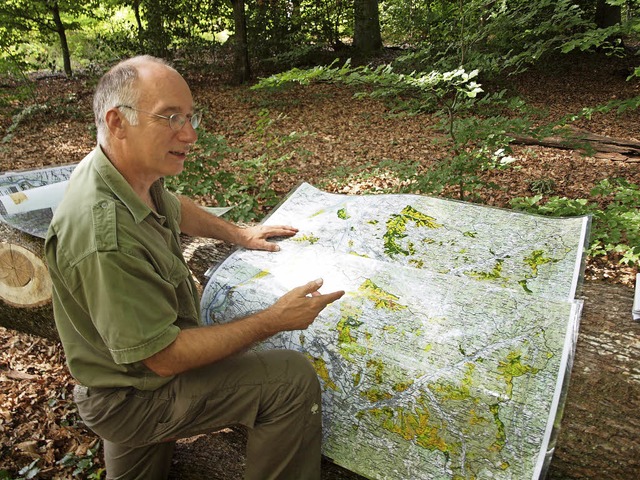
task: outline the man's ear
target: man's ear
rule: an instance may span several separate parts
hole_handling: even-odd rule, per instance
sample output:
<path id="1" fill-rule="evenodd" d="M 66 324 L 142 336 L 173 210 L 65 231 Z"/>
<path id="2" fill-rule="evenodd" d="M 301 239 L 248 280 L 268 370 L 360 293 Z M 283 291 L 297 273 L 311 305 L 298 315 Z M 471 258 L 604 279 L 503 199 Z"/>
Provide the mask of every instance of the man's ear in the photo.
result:
<path id="1" fill-rule="evenodd" d="M 109 131 L 115 138 L 122 139 L 126 136 L 126 129 L 127 123 L 123 115 L 117 108 L 110 109 L 112 110 L 107 111 L 105 119 L 107 127 Z"/>

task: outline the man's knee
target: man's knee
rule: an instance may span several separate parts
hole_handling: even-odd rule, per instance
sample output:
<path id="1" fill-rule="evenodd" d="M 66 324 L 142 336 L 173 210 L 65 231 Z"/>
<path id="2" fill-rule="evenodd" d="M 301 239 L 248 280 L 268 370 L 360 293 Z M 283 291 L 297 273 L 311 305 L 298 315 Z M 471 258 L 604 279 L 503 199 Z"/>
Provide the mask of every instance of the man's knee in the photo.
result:
<path id="1" fill-rule="evenodd" d="M 284 408 L 291 413 L 298 408 L 301 414 L 309 409 L 318 414 L 321 410 L 321 389 L 316 372 L 310 360 L 303 354 L 296 351 L 276 349 L 260 352 L 259 356 L 268 371 L 263 391 L 264 398 L 268 403 L 272 401 L 288 407 Z"/>
<path id="2" fill-rule="evenodd" d="M 290 381 L 295 384 L 301 386 L 307 390 L 319 392 L 319 383 L 317 374 L 309 358 L 302 353 L 292 350 L 271 350 L 267 352 L 261 352 L 265 355 L 265 359 L 273 358 L 277 363 L 281 363 L 281 366 L 277 366 L 281 373 L 287 376 Z"/>

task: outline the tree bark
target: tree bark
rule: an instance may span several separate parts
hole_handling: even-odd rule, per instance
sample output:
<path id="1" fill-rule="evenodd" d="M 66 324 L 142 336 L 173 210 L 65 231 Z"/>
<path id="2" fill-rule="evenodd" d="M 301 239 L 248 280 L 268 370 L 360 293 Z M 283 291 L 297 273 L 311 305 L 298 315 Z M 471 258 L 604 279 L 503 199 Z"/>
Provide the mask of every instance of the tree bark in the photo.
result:
<path id="1" fill-rule="evenodd" d="M 141 52 L 144 48 L 144 35 L 145 31 L 142 22 L 140 10 L 140 4 L 141 0 L 132 0 L 132 7 L 136 21 L 137 29 L 137 33 L 138 45 Z"/>
<path id="2" fill-rule="evenodd" d="M 231 0 L 233 11 L 235 30 L 233 37 L 234 61 L 234 76 L 233 81 L 237 84 L 243 84 L 249 81 L 251 77 L 251 72 L 248 51 L 248 45 L 246 23 L 245 4 L 244 0 Z"/>
<path id="3" fill-rule="evenodd" d="M 567 398 L 555 452 L 547 480 L 601 478 L 620 480 L 633 478 L 640 470 L 640 359 L 640 322 L 632 321 L 633 289 L 601 282 L 585 282 L 582 293 L 585 301 Z"/>
<path id="4" fill-rule="evenodd" d="M 620 5 L 611 5 L 605 0 L 596 0 L 595 21 L 597 28 L 605 28 L 617 25 L 621 22 L 621 14 L 622 10 Z"/>
<path id="5" fill-rule="evenodd" d="M 353 44 L 354 48 L 366 54 L 374 52 L 382 48 L 382 43 L 379 18 L 379 7 L 378 0 L 355 0 L 354 5 L 354 39 Z"/>
<path id="6" fill-rule="evenodd" d="M 61 19 L 58 2 L 54 2 L 51 9 L 57 34 L 60 40 L 64 69 L 66 76 L 70 78 L 73 74 L 71 64 L 70 55 L 70 51 L 67 40 L 65 27 Z"/>
<path id="7" fill-rule="evenodd" d="M 512 143 L 516 144 L 533 145 L 572 150 L 579 150 L 590 154 L 594 152 L 598 152 L 611 155 L 603 155 L 615 160 L 623 160 L 627 159 L 640 158 L 640 142 L 634 140 L 611 137 L 596 134 L 576 129 L 568 129 L 559 134 L 542 138 L 516 134 L 512 135 Z"/>
<path id="8" fill-rule="evenodd" d="M 167 58 L 170 39 L 166 32 L 164 25 L 165 15 L 167 14 L 165 6 L 160 0 L 149 0 L 144 4 L 146 5 L 145 18 L 147 22 L 146 30 L 144 30 L 145 45 L 148 52 L 158 57 Z"/>

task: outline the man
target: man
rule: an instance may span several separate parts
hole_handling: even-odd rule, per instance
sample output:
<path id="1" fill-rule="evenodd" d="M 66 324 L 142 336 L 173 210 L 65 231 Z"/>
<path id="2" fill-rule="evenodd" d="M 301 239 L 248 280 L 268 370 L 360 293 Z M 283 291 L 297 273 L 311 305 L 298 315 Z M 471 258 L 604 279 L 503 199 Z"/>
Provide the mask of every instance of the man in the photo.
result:
<path id="1" fill-rule="evenodd" d="M 44 246 L 54 288 L 54 314 L 71 373 L 81 385 L 75 388 L 75 398 L 82 420 L 104 440 L 107 479 L 159 479 L 167 476 L 175 439 L 239 424 L 248 427 L 246 479 L 320 479 L 321 404 L 319 383 L 310 362 L 298 352 L 283 350 L 255 353 L 246 349 L 280 331 L 306 329 L 326 305 L 341 298 L 343 291 L 320 295 L 321 279 L 291 290 L 266 310 L 224 325 L 201 326 L 198 295 L 180 249 L 179 233 L 217 238 L 249 248 L 276 251 L 278 247 L 268 238 L 295 235 L 296 229 L 289 226 L 258 226 L 244 229 L 211 215 L 186 198 L 173 196 L 163 188 L 163 177 L 181 173 L 191 145 L 196 141 L 200 115 L 195 112 L 191 91 L 179 73 L 159 59 L 144 55 L 120 62 L 101 78 L 93 98 L 99 145 L 76 167 L 64 198 L 56 212 Z"/>

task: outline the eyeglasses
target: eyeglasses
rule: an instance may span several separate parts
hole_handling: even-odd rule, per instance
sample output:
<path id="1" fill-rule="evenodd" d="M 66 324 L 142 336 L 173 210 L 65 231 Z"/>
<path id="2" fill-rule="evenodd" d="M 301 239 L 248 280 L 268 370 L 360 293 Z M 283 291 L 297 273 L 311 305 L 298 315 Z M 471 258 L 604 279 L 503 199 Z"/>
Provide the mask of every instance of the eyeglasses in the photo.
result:
<path id="1" fill-rule="evenodd" d="M 181 130 L 188 120 L 193 128 L 197 129 L 201 121 L 202 115 L 199 111 L 191 115 L 186 115 L 182 113 L 175 113 L 169 116 L 162 115 L 150 112 L 144 111 L 128 105 L 119 105 L 115 108 L 127 108 L 142 113 L 156 117 L 165 119 L 169 121 L 169 125 L 172 130 L 177 132 Z"/>

